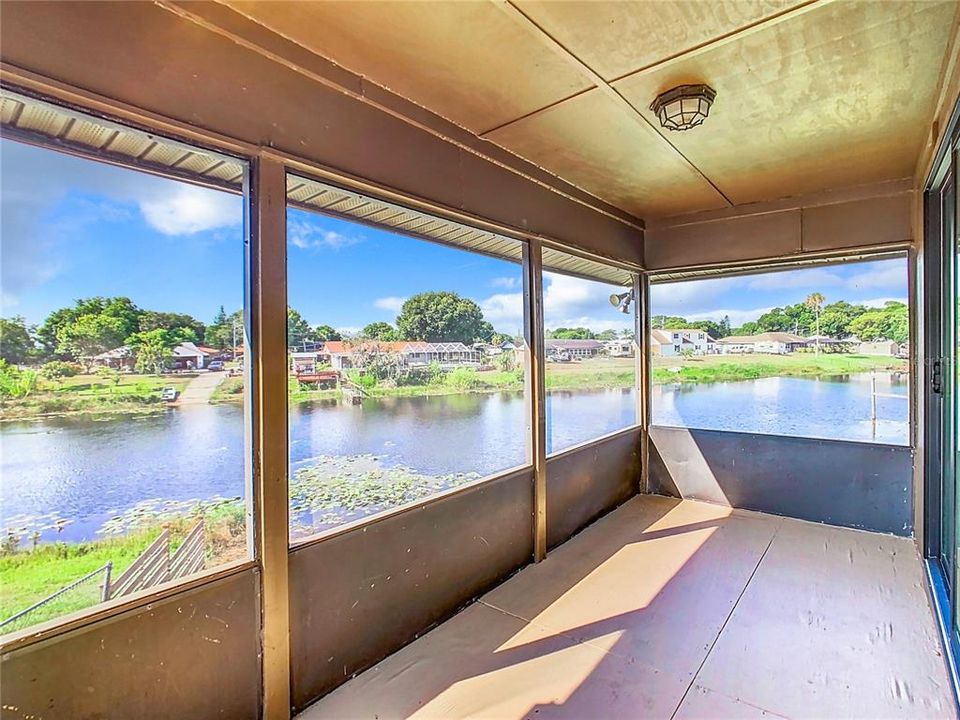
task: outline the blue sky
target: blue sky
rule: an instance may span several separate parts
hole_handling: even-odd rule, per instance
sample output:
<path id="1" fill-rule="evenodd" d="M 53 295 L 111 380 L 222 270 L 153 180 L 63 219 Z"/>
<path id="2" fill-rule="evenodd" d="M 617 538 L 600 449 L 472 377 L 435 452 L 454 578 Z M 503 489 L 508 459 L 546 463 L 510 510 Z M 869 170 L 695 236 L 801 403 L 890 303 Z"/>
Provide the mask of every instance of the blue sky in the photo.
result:
<path id="1" fill-rule="evenodd" d="M 185 312 L 209 323 L 222 303 L 228 311 L 241 306 L 243 281 L 242 208 L 239 197 L 0 139 L 0 315 L 22 315 L 31 323 L 39 323 L 53 310 L 92 295 L 125 295 L 145 309 Z M 288 217 L 289 301 L 312 324 L 328 324 L 350 333 L 377 319 L 392 322 L 404 299 L 424 290 L 452 290 L 477 301 L 498 331 L 516 333 L 522 326 L 521 270 L 518 265 L 303 211 L 291 210 Z M 843 299 L 874 304 L 906 297 L 906 262 L 898 260 L 654 287 L 653 313 L 680 314 L 692 319 L 729 315 L 735 325 L 774 306 L 798 301 L 816 289 L 832 300 Z M 545 291 L 545 319 L 548 327 L 586 325 L 596 330 L 629 328 L 631 320 L 608 305 L 609 285 L 547 273 Z"/>
<path id="2" fill-rule="evenodd" d="M 651 288 L 651 314 L 676 315 L 692 320 L 710 319 L 719 321 L 727 314 L 734 328 L 774 308 L 801 302 L 811 293 L 817 291 L 824 295 L 827 304 L 841 300 L 879 307 L 889 300 L 907 301 L 907 264 L 905 258 L 879 261 L 837 264 L 789 271 L 656 285 Z"/>

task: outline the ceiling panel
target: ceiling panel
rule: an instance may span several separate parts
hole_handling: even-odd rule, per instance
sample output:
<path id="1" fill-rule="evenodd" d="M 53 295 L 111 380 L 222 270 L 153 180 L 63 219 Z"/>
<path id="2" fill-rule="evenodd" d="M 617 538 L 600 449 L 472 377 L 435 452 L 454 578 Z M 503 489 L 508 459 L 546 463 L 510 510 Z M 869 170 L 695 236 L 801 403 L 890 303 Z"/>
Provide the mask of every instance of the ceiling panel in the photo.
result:
<path id="1" fill-rule="evenodd" d="M 719 95 L 708 119 L 702 126 L 686 132 L 668 132 L 667 138 L 737 204 L 911 175 L 926 134 L 943 57 L 957 7 L 955 2 L 847 2 L 827 4 L 685 59 L 616 83 L 617 89 L 652 119 L 648 106 L 657 93 L 683 82 L 707 82 Z"/>
<path id="2" fill-rule="evenodd" d="M 252 2 L 227 0 L 231 7 L 279 34 L 478 134 L 590 87 L 591 83 L 567 62 L 490 2 Z"/>
<path id="3" fill-rule="evenodd" d="M 687 163 L 638 118 L 634 118 L 601 91 L 593 90 L 536 115 L 524 119 L 489 135 L 489 139 L 608 202 L 640 217 L 667 215 L 692 209 L 703 210 L 727 206 L 722 197 Z"/>
<path id="4" fill-rule="evenodd" d="M 671 2 L 596 2 L 541 0 L 518 0 L 515 4 L 541 27 L 606 80 L 611 80 L 770 17 L 801 3 L 796 0 L 682 0 Z"/>

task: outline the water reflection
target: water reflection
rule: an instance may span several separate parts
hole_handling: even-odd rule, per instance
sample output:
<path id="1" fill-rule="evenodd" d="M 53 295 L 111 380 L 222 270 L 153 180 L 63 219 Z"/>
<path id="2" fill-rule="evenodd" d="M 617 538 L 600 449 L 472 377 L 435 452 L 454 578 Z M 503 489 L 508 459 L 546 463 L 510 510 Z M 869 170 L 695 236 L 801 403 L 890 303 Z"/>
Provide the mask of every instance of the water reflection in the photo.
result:
<path id="1" fill-rule="evenodd" d="M 877 423 L 871 422 L 871 374 L 857 374 L 814 379 L 783 377 L 746 381 L 703 384 L 670 384 L 655 386 L 653 392 L 653 419 L 656 424 L 697 428 L 902 444 L 907 444 L 909 404 L 907 400 L 909 377 L 906 373 L 878 373 L 876 377 L 877 405 Z"/>
<path id="2" fill-rule="evenodd" d="M 232 406 L 196 406 L 149 416 L 49 418 L 35 423 L 0 423 L 0 522 L 14 516 L 52 513 L 75 520 L 63 531 L 62 540 L 89 539 L 113 515 L 148 499 L 182 500 L 245 495 L 243 464 L 244 417 L 241 408 Z M 290 450 L 292 471 L 315 464 L 318 458 L 373 455 L 384 468 L 403 467 L 434 477 L 458 473 L 487 475 L 527 462 L 528 410 L 522 392 L 366 399 L 359 406 L 328 400 L 290 407 Z M 852 376 L 825 379 L 783 378 L 698 385 L 669 384 L 653 388 L 654 421 L 659 424 L 853 440 L 872 440 L 874 427 L 870 419 L 870 376 Z M 549 391 L 546 408 L 551 453 L 631 425 L 636 422 L 634 390 Z M 904 399 L 879 397 L 876 441 L 906 443 L 908 404 Z M 877 392 L 906 397 L 908 377 L 896 374 L 878 376 Z"/>

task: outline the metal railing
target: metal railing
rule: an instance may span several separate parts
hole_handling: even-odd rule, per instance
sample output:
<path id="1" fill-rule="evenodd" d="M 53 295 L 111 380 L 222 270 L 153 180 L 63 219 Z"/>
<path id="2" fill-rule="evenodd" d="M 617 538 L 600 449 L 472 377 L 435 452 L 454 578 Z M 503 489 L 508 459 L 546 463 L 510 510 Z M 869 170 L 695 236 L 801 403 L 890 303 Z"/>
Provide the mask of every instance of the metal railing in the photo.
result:
<path id="1" fill-rule="evenodd" d="M 166 529 L 148 546 L 128 568 L 116 578 L 112 580 L 113 562 L 110 561 L 37 602 L 0 622 L 0 634 L 16 631 L 56 617 L 155 586 L 168 581 L 181 578 L 202 570 L 205 564 L 205 523 L 201 518 L 187 535 L 174 553 L 170 554 L 170 532 Z M 102 582 L 94 583 L 102 575 Z"/>

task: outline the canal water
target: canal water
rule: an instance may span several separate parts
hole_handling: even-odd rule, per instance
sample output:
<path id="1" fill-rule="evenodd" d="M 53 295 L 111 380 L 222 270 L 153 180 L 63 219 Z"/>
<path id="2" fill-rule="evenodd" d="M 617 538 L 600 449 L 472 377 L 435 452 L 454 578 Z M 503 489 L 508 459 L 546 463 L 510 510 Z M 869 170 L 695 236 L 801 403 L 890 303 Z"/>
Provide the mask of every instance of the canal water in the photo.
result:
<path id="1" fill-rule="evenodd" d="M 68 417 L 0 424 L 0 529 L 25 516 L 71 519 L 58 538 L 71 542 L 94 538 L 103 522 L 141 502 L 156 498 L 181 501 L 243 495 L 243 413 L 240 407 L 220 405 L 172 409 L 162 414 L 97 419 Z M 308 466 L 319 456 L 376 455 L 384 466 L 403 465 L 428 476 L 462 472 L 486 475 L 526 462 L 526 403 L 521 393 L 495 393 L 421 397 L 367 399 L 359 406 L 331 401 L 297 405 L 290 412 L 290 448 L 292 469 Z M 907 442 L 907 401 L 896 398 L 879 398 L 876 433 L 870 420 L 870 384 L 869 375 L 827 379 L 771 378 L 761 380 L 693 385 L 668 384 L 653 388 L 654 419 L 657 424 L 895 443 Z M 547 409 L 551 451 L 557 451 L 635 423 L 635 397 L 631 389 L 550 392 Z M 907 396 L 906 378 L 885 375 L 878 383 L 879 393 Z M 56 539 L 57 532 L 50 530 L 43 539 Z"/>

